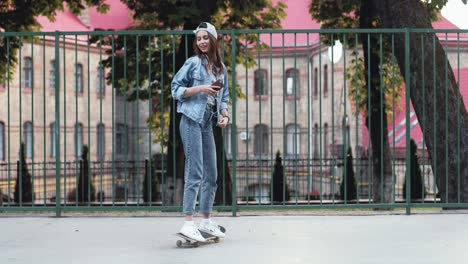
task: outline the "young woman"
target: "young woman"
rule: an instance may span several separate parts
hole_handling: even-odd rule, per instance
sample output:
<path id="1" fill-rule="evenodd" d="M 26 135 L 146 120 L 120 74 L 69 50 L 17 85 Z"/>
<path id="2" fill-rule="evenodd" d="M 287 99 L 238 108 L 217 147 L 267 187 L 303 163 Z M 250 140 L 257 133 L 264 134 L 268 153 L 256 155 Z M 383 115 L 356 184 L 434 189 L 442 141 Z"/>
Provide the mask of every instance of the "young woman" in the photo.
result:
<path id="1" fill-rule="evenodd" d="M 205 240 L 198 230 L 220 237 L 226 236 L 211 219 L 211 214 L 217 187 L 216 181 L 217 177 L 216 149 L 212 129 L 212 122 L 216 121 L 218 126 L 225 127 L 229 121 L 227 108 L 229 99 L 227 72 L 225 66 L 222 62 L 217 43 L 217 33 L 215 28 L 211 23 L 203 22 L 194 31 L 196 37 L 193 45 L 196 55 L 188 59 L 174 77 L 171 86 L 172 96 L 177 102 L 177 112 L 182 114 L 179 128 L 185 154 L 185 180 L 183 204 L 183 212 L 185 216 L 185 222 L 180 231 L 184 235 L 200 241 Z M 195 225 L 193 218 L 197 196 L 201 185 L 200 210 L 203 218 L 199 226 Z"/>

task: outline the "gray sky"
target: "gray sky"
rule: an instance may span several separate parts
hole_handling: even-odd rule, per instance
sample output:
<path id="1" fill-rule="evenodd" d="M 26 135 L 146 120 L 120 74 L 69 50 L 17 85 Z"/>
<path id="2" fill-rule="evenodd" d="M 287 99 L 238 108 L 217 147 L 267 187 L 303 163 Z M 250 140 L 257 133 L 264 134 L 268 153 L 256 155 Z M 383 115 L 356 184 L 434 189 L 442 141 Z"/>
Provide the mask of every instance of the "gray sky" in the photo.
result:
<path id="1" fill-rule="evenodd" d="M 441 12 L 444 17 L 461 29 L 468 29 L 468 5 L 463 4 L 462 0 L 448 0 L 448 1 L 447 5 L 443 8 Z"/>

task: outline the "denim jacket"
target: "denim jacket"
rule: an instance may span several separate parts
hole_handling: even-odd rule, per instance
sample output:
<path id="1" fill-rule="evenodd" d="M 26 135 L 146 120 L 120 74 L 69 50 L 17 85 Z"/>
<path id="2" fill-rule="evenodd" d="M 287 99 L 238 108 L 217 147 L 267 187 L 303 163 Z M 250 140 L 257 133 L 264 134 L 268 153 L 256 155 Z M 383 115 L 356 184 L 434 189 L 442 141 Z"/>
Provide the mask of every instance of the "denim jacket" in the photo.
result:
<path id="1" fill-rule="evenodd" d="M 174 99 L 177 100 L 177 112 L 185 115 L 196 122 L 201 123 L 203 118 L 204 112 L 206 111 L 208 94 L 203 92 L 194 94 L 188 97 L 183 97 L 186 90 L 194 86 L 211 84 L 211 78 L 204 65 L 207 61 L 203 61 L 199 56 L 194 56 L 189 58 L 173 78 L 171 85 L 171 92 Z M 216 95 L 218 120 L 219 121 L 220 112 L 228 107 L 229 96 L 228 81 L 228 76 L 226 68 L 223 63 L 224 73 L 222 79 L 224 86 Z"/>

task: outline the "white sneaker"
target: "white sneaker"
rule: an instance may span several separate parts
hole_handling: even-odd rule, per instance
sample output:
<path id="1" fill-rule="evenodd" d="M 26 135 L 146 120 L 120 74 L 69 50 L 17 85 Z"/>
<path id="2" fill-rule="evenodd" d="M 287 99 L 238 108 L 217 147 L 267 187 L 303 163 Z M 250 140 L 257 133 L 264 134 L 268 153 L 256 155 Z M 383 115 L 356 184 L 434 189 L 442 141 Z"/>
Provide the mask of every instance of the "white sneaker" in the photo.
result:
<path id="1" fill-rule="evenodd" d="M 213 222 L 212 221 L 207 223 L 202 221 L 200 224 L 199 229 L 201 231 L 208 233 L 212 235 L 220 238 L 224 238 L 225 237 L 225 233 L 222 232 L 219 228 L 218 224 L 217 224 Z"/>
<path id="2" fill-rule="evenodd" d="M 184 224 L 180 231 L 182 234 L 192 239 L 196 240 L 200 242 L 205 242 L 206 240 L 200 233 L 196 225 L 192 224 Z"/>

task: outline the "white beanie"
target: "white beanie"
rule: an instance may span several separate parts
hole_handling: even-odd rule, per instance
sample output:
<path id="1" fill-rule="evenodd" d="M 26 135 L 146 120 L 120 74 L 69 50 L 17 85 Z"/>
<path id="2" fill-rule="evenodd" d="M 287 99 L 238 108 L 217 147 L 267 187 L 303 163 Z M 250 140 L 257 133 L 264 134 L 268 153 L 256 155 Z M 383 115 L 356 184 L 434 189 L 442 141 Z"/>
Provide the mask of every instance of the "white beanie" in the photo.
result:
<path id="1" fill-rule="evenodd" d="M 206 31 L 216 39 L 217 39 L 217 32 L 215 27 L 211 24 L 207 22 L 203 22 L 193 31 L 196 35 L 199 31 Z"/>

